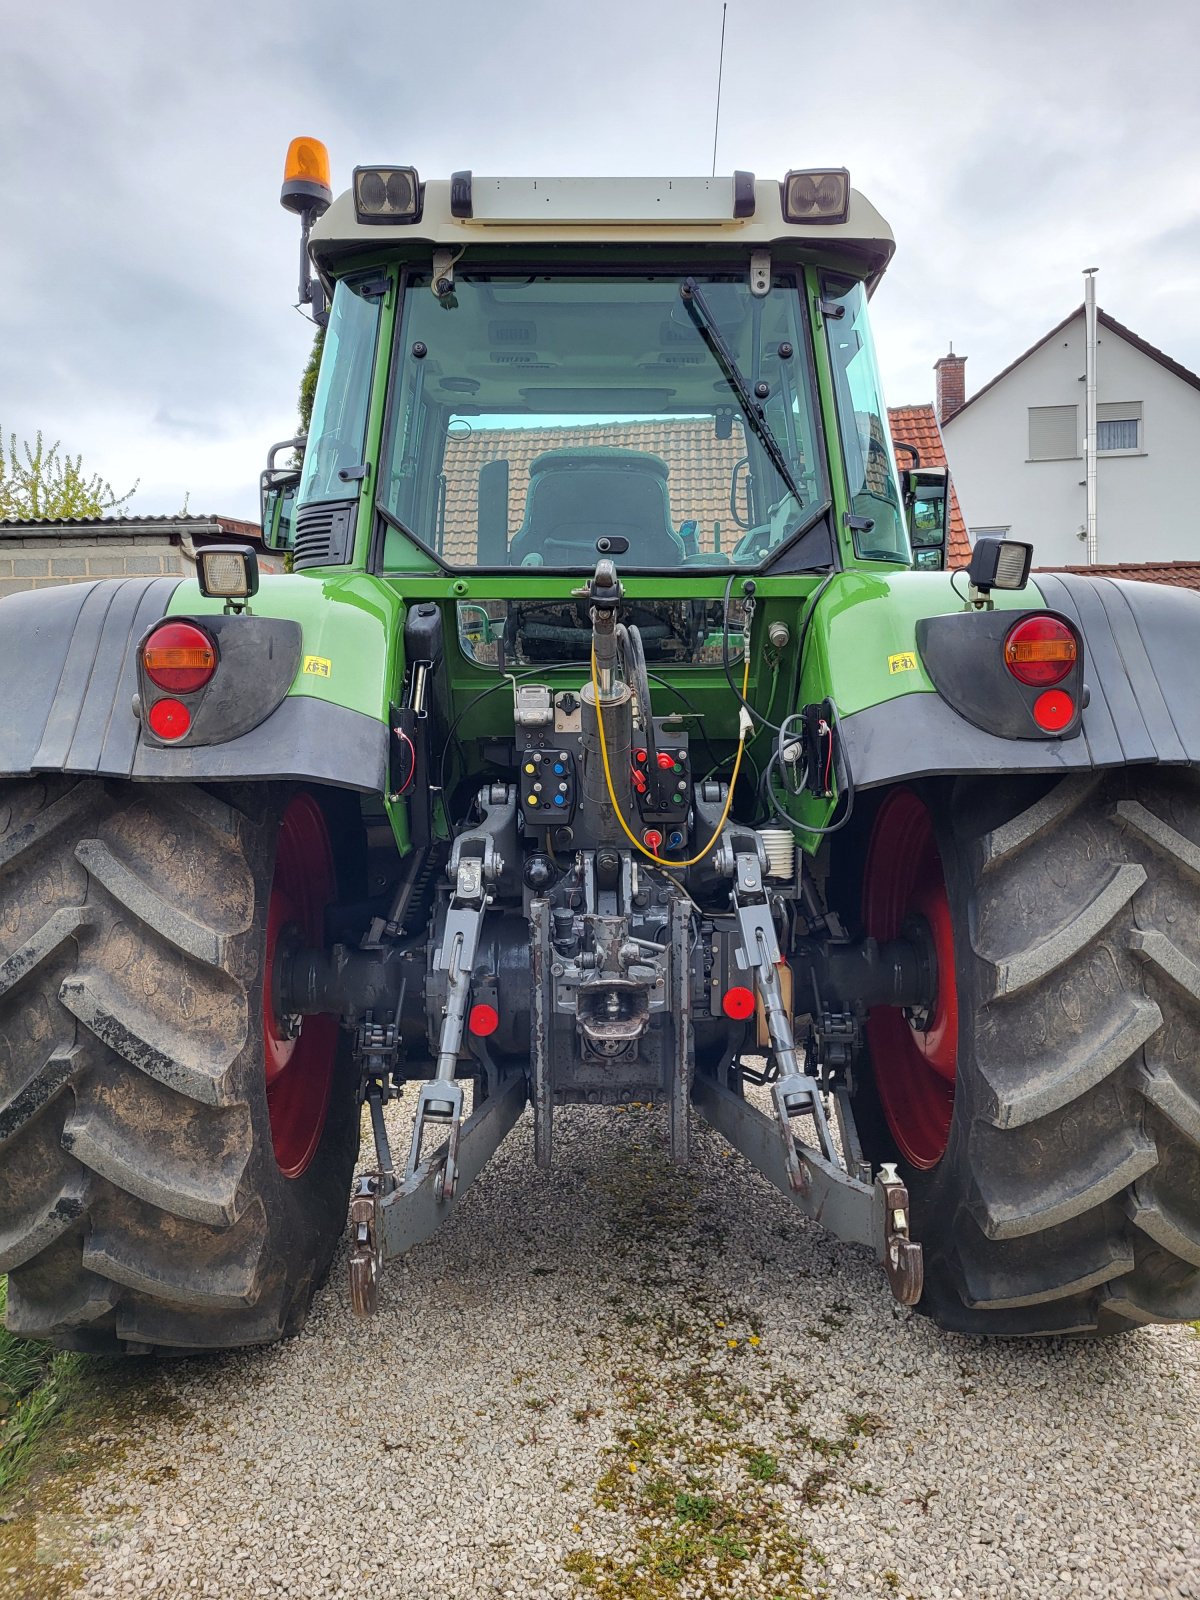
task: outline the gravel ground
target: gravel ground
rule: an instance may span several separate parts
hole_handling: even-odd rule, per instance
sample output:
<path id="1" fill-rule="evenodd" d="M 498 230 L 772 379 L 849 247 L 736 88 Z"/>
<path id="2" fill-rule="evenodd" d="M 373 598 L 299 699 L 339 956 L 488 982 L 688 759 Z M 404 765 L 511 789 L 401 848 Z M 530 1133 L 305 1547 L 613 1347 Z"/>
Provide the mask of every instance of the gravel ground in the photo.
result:
<path id="1" fill-rule="evenodd" d="M 347 1308 L 344 1249 L 301 1337 L 276 1349 L 165 1366 L 170 1400 L 115 1467 L 92 1478 L 69 1517 L 85 1595 L 491 1597 L 831 1597 L 1200 1596 L 1200 1341 L 1189 1328 L 1155 1329 L 1101 1343 L 984 1343 L 948 1336 L 893 1304 L 872 1260 L 807 1224 L 711 1131 L 696 1125 L 694 1167 L 682 1176 L 664 1167 L 662 1114 L 636 1108 L 560 1113 L 553 1174 L 533 1168 L 528 1114 L 439 1236 L 385 1271 L 379 1317 L 360 1325 Z"/>

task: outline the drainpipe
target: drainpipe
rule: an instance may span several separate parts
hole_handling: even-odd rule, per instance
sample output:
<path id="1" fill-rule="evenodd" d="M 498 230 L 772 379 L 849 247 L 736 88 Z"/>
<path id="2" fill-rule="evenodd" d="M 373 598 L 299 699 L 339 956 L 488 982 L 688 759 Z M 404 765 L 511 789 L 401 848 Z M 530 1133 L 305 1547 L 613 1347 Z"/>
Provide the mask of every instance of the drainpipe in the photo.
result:
<path id="1" fill-rule="evenodd" d="M 1085 279 L 1086 387 L 1086 544 L 1088 565 L 1095 565 L 1098 559 L 1097 540 L 1097 473 L 1096 452 L 1097 430 L 1097 321 L 1095 290 L 1095 274 L 1098 269 L 1093 267 L 1084 270 Z"/>

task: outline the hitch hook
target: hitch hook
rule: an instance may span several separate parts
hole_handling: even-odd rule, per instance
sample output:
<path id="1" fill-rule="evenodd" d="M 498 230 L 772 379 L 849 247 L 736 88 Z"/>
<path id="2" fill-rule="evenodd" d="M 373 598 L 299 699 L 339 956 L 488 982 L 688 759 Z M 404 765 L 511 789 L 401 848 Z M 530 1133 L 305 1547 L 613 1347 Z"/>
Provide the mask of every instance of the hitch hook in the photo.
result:
<path id="1" fill-rule="evenodd" d="M 349 1282 L 352 1310 L 358 1318 L 374 1315 L 378 1308 L 381 1255 L 379 1244 L 378 1214 L 380 1183 L 378 1175 L 364 1175 L 359 1180 L 351 1202 L 350 1219 L 354 1236 L 349 1262 Z"/>
<path id="2" fill-rule="evenodd" d="M 883 1240 L 883 1267 L 894 1297 L 900 1304 L 912 1306 L 920 1300 L 923 1289 L 923 1246 L 911 1239 L 909 1228 L 909 1200 L 907 1188 L 899 1176 L 895 1163 L 884 1163 L 875 1179 L 882 1196 L 884 1209 Z"/>

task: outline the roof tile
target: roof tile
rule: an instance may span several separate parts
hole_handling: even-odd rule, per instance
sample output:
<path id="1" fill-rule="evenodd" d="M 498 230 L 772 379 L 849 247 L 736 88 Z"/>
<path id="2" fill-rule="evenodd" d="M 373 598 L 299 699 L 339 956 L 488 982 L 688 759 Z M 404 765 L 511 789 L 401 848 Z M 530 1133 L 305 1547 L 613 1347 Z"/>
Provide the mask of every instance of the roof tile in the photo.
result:
<path id="1" fill-rule="evenodd" d="M 923 465 L 944 466 L 948 464 L 940 431 L 932 403 L 890 408 L 888 414 L 893 440 L 911 445 L 918 450 Z M 952 480 L 947 562 L 951 568 L 966 565 L 971 558 L 971 543 Z"/>
<path id="2" fill-rule="evenodd" d="M 569 448 L 577 438 L 579 445 L 628 448 L 659 456 L 667 465 L 671 514 L 677 528 L 683 520 L 696 519 L 700 551 L 729 550 L 744 531 L 734 523 L 729 510 L 730 481 L 734 466 L 745 450 L 736 432 L 729 440 L 716 439 L 711 418 L 679 419 L 548 428 L 481 428 L 464 437 L 450 437 L 445 453 L 445 553 L 453 561 L 476 560 L 478 471 L 489 460 L 506 459 L 509 464 L 509 535 L 514 536 L 524 517 L 530 463 L 545 450 Z"/>
<path id="3" fill-rule="evenodd" d="M 1200 561 L 1174 561 L 1170 562 L 1120 563 L 1101 565 L 1070 566 L 1034 569 L 1038 571 L 1047 571 L 1159 583 L 1196 590 L 1200 590 Z"/>

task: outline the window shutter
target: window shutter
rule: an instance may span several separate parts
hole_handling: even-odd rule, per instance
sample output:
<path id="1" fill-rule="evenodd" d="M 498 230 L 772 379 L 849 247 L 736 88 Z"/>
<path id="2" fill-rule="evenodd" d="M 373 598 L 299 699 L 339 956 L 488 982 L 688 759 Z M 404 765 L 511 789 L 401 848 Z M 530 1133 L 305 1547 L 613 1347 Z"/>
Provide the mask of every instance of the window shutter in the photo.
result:
<path id="1" fill-rule="evenodd" d="M 1142 402 L 1100 403 L 1097 407 L 1097 452 L 1108 452 L 1137 451 L 1141 443 Z"/>
<path id="2" fill-rule="evenodd" d="M 1074 405 L 1063 406 L 1029 407 L 1029 459 L 1042 460 L 1077 458 L 1079 454 L 1078 427 L 1078 408 Z"/>

